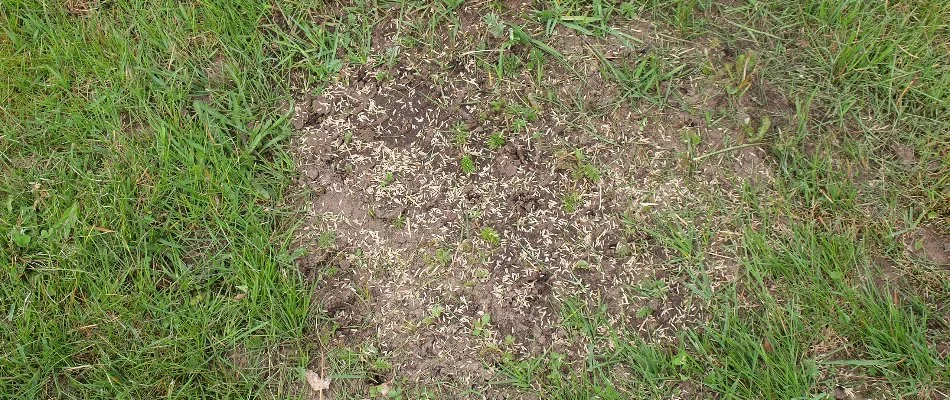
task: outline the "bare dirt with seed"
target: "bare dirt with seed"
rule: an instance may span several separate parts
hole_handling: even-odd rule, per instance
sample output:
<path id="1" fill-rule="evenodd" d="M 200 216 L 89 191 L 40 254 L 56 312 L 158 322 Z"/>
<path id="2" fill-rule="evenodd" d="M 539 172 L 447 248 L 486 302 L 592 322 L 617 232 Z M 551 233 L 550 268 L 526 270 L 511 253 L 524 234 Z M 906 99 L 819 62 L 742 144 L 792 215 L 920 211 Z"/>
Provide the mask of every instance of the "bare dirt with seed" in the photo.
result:
<path id="1" fill-rule="evenodd" d="M 387 49 L 397 48 L 398 25 L 379 25 L 373 35 L 374 55 L 365 66 L 345 68 L 332 85 L 298 94 L 292 122 L 298 132 L 293 148 L 301 174 L 297 185 L 310 195 L 309 213 L 297 241 L 310 252 L 299 263 L 308 278 L 318 283 L 317 301 L 338 326 L 333 342 L 341 347 L 373 344 L 393 365 L 379 380 L 470 387 L 500 379 L 493 366 L 506 354 L 529 358 L 554 350 L 581 364 L 587 349 L 571 339 L 561 324 L 566 300 L 605 304 L 612 324 L 638 333 L 648 342 L 674 346 L 677 332 L 704 324 L 705 312 L 679 260 L 692 255 L 678 253 L 649 229 L 672 217 L 689 226 L 679 215 L 691 215 L 714 229 L 704 248 L 712 256 L 703 263 L 714 290 L 740 274 L 735 245 L 740 233 L 728 216 L 709 214 L 703 200 L 711 194 L 741 210 L 739 189 L 743 184 L 768 185 L 774 174 L 774 163 L 740 126 L 753 124 L 789 104 L 767 88 L 754 87 L 739 108 L 743 111 L 710 124 L 703 112 L 725 106 L 723 87 L 710 77 L 689 69 L 660 89 L 678 106 L 659 109 L 646 101 L 624 97 L 624 89 L 607 77 L 594 48 L 615 64 L 635 62 L 662 38 L 649 24 L 632 20 L 624 33 L 643 41 L 634 45 L 612 38 L 596 40 L 559 27 L 549 42 L 566 60 L 545 62 L 540 76 L 527 69 L 500 78 L 481 52 L 469 51 L 480 41 L 497 44 L 479 15 L 471 15 L 456 38 L 440 48 L 402 49 L 397 62 L 387 63 Z M 674 57 L 663 60 L 671 66 L 727 51 L 674 42 Z M 697 389 L 685 388 L 684 397 L 702 396 Z M 472 171 L 462 170 L 463 157 L 473 161 Z M 510 50 L 527 60 L 528 48 Z M 692 158 L 735 147 L 697 161 Z M 702 139 L 690 145 L 691 134 Z M 492 135 L 505 138 L 490 144 Z"/>

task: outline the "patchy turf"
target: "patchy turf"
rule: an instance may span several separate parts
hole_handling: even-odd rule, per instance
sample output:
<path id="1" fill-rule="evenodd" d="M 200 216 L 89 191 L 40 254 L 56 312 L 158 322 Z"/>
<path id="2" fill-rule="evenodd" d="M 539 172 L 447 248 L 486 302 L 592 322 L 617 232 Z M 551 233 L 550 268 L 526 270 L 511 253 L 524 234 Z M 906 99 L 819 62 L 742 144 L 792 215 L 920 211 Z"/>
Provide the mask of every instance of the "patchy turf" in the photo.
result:
<path id="1" fill-rule="evenodd" d="M 432 32 L 411 32 L 412 7 L 389 9 L 372 31 L 372 51 L 365 64 L 343 69 L 332 83 L 316 90 L 298 90 L 294 121 L 301 135 L 292 145 L 302 177 L 297 184 L 311 196 L 309 217 L 297 239 L 312 250 L 301 267 L 324 291 L 317 296 L 338 327 L 328 344 L 358 349 L 370 343 L 374 356 L 387 360 L 375 383 L 447 395 L 465 387 L 487 396 L 514 396 L 491 385 L 520 374 L 517 360 L 545 360 L 531 367 L 565 375 L 573 382 L 591 373 L 591 358 L 610 350 L 579 339 L 571 329 L 588 328 L 588 336 L 619 334 L 670 359 L 695 352 L 694 368 L 736 354 L 732 335 L 776 354 L 792 381 L 777 380 L 771 388 L 719 387 L 714 375 L 702 384 L 674 383 L 684 372 L 669 371 L 666 384 L 652 388 L 665 396 L 704 397 L 716 392 L 786 397 L 841 379 L 832 366 L 810 367 L 802 358 L 836 357 L 851 345 L 833 329 L 838 321 L 815 322 L 819 314 L 791 315 L 796 324 L 778 340 L 757 331 L 757 324 L 789 324 L 766 315 L 741 317 L 740 310 L 771 313 L 792 311 L 774 301 L 797 287 L 789 282 L 765 282 L 756 267 L 765 257 L 750 244 L 804 240 L 837 242 L 859 232 L 854 228 L 816 230 L 814 223 L 794 217 L 796 196 L 825 203 L 842 216 L 856 207 L 858 185 L 839 183 L 835 169 L 850 162 L 848 158 L 819 148 L 832 143 L 781 143 L 805 139 L 801 101 L 763 78 L 766 68 L 755 49 L 738 51 L 713 34 L 682 41 L 661 22 L 620 17 L 601 25 L 556 21 L 541 29 L 524 29 L 537 21 L 512 5 L 461 7 L 447 24 L 453 34 L 439 42 Z M 828 267 L 838 270 L 836 250 L 799 252 L 791 246 L 767 264 L 772 268 L 789 269 L 787 257 L 830 257 Z M 941 265 L 940 238 L 923 238 L 907 252 Z M 601 313 L 601 326 L 569 322 L 588 307 Z M 848 263 L 871 268 L 862 245 L 849 250 Z M 832 183 L 807 182 L 797 169 L 832 175 Z M 831 397 L 874 382 L 843 382 L 841 390 L 827 386 Z M 942 365 L 938 355 L 925 350 L 918 360 L 931 368 Z M 720 380 L 733 383 L 747 372 L 725 367 Z M 911 321 L 914 340 L 939 340 Z M 884 275 L 872 290 L 890 291 L 893 276 Z M 860 281 L 875 274 L 867 270 L 847 278 Z M 930 227 L 914 230 L 920 239 L 930 234 Z M 562 367 L 545 366 L 553 353 Z M 905 147 L 901 163 L 915 162 Z M 523 387 L 537 388 L 535 378 L 528 378 Z M 831 290 L 808 284 L 799 290 Z M 844 362 L 866 356 L 860 349 Z M 581 309 L 566 312 L 565 303 Z"/>
<path id="2" fill-rule="evenodd" d="M 11 3 L 0 10 L 5 25 L 0 41 L 4 102 L 0 135 L 0 267 L 0 353 L 0 392 L 51 397 L 541 398 L 690 398 L 941 399 L 950 395 L 950 230 L 950 119 L 950 6 L 938 1 L 867 3 L 828 0 L 735 2 L 671 1 L 493 1 L 290 3 Z"/>

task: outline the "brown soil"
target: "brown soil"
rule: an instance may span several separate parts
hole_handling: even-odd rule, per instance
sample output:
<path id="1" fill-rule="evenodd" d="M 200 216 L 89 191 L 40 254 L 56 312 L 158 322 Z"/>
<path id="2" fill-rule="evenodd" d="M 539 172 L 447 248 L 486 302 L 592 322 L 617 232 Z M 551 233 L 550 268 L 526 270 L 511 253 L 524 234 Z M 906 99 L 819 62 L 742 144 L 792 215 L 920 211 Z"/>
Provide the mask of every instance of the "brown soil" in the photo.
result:
<path id="1" fill-rule="evenodd" d="M 318 301 L 339 326 L 335 340 L 343 347 L 375 342 L 394 368 L 385 379 L 403 379 L 417 383 L 449 382 L 466 386 L 498 379 L 492 366 L 506 351 L 522 357 L 554 350 L 582 363 L 586 349 L 570 341 L 562 324 L 561 306 L 567 298 L 606 303 L 611 325 L 637 332 L 654 343 L 673 344 L 680 329 L 704 323 L 704 312 L 687 285 L 689 275 L 643 227 L 673 210 L 704 210 L 698 194 L 713 191 L 735 200 L 736 181 L 771 178 L 771 166 L 762 150 L 751 147 L 711 157 L 698 164 L 697 179 L 689 178 L 684 132 L 693 130 L 705 138 L 692 157 L 743 141 L 738 129 L 712 128 L 688 111 L 659 110 L 644 102 L 612 100 L 623 90 L 604 75 L 590 45 L 613 57 L 635 57 L 645 49 L 629 48 L 614 40 L 594 40 L 560 28 L 551 43 L 569 59 L 562 63 L 549 61 L 541 80 L 527 72 L 500 79 L 477 62 L 478 54 L 460 51 L 422 50 L 402 55 L 395 65 L 344 69 L 336 82 L 318 94 L 300 93 L 292 123 L 300 131 L 293 148 L 301 173 L 298 186 L 312 194 L 311 212 L 297 240 L 311 251 L 299 264 L 306 275 L 319 282 Z M 714 288 L 737 277 L 739 266 L 728 244 L 737 235 L 715 220 L 700 220 L 719 232 L 709 247 L 716 256 L 707 263 Z M 681 83 L 698 106 L 716 93 L 702 84 Z M 469 43 L 486 40 L 484 22 L 476 15 L 465 28 Z M 491 149 L 487 140 L 495 132 L 504 133 L 505 145 Z M 475 163 L 474 173 L 462 172 L 459 162 L 467 154 Z M 644 36 L 650 26 L 633 24 L 631 34 Z M 482 330 L 478 323 L 487 313 L 491 322 Z M 373 49 L 388 49 L 392 43 L 373 43 Z M 657 282 L 662 290 L 644 290 Z M 388 35 L 373 33 L 378 42 Z"/>
<path id="2" fill-rule="evenodd" d="M 944 268 L 950 268 L 950 235 L 945 234 L 932 227 L 924 226 L 916 230 L 912 235 L 908 235 L 908 239 L 906 242 L 907 248 L 914 254 Z"/>

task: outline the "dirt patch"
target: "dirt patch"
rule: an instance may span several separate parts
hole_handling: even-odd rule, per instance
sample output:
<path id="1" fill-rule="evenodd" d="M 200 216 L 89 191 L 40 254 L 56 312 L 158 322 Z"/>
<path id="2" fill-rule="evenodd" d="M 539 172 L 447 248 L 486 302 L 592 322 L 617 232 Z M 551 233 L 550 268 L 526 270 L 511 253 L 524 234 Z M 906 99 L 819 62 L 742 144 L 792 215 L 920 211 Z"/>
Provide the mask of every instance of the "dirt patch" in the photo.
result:
<path id="1" fill-rule="evenodd" d="M 925 226 L 918 229 L 905 242 L 909 251 L 917 255 L 925 258 L 937 265 L 946 268 L 950 268 L 950 237 L 934 228 Z"/>
<path id="2" fill-rule="evenodd" d="M 374 78 L 380 71 L 351 71 L 346 84 L 334 85 L 309 103 L 322 102 L 330 112 L 320 115 L 310 112 L 297 149 L 306 186 L 313 190 L 313 224 L 304 229 L 313 233 L 320 249 L 312 254 L 324 261 L 329 253 L 346 254 L 338 263 L 352 271 L 328 282 L 337 288 L 329 291 L 323 301 L 330 316 L 343 317 L 353 339 L 377 338 L 400 366 L 398 373 L 413 376 L 487 377 L 482 358 L 458 359 L 451 354 L 478 353 L 510 336 L 523 352 L 541 352 L 558 338 L 557 309 L 551 299 L 557 285 L 562 293 L 577 263 L 605 260 L 604 230 L 594 226 L 619 223 L 616 217 L 591 212 L 568 214 L 560 202 L 571 186 L 584 185 L 574 180 L 570 170 L 553 165 L 557 157 L 527 135 L 508 134 L 506 144 L 491 150 L 484 145 L 493 131 L 507 130 L 502 117 L 481 122 L 469 116 L 480 111 L 471 105 L 488 103 L 487 95 L 463 73 L 450 83 L 436 88 L 413 69 L 403 68 L 381 82 Z M 366 297 L 374 329 L 367 330 L 351 318 L 361 290 Z M 474 160 L 473 171 L 462 171 L 462 157 Z"/>
<path id="3" fill-rule="evenodd" d="M 915 150 L 912 146 L 902 145 L 896 145 L 896 144 L 892 146 L 893 152 L 897 159 L 900 164 L 905 167 L 910 167 L 916 165 L 918 161 Z"/>
<path id="4" fill-rule="evenodd" d="M 671 260 L 670 250 L 642 228 L 670 210 L 702 210 L 698 192 L 732 190 L 731 179 L 748 179 L 742 174 L 769 174 L 764 152 L 750 148 L 716 160 L 712 179 L 690 180 L 685 132 L 734 137 L 734 132 L 716 132 L 686 111 L 661 110 L 644 102 L 614 100 L 623 89 L 605 75 L 590 46 L 611 57 L 636 56 L 644 49 L 626 48 L 615 40 L 592 41 L 560 27 L 551 43 L 570 60 L 564 63 L 549 61 L 542 77 L 525 72 L 499 78 L 493 66 L 498 60 L 473 51 L 403 53 L 395 63 L 371 59 L 370 67 L 347 67 L 323 92 L 297 95 L 293 124 L 300 132 L 292 147 L 301 172 L 298 187 L 312 194 L 309 216 L 297 240 L 311 251 L 299 264 L 308 278 L 319 282 L 317 300 L 338 326 L 335 340 L 344 347 L 374 342 L 393 367 L 387 378 L 419 383 L 448 382 L 461 385 L 482 385 L 498 377 L 494 367 L 505 355 L 519 357 L 557 351 L 582 366 L 587 350 L 571 342 L 562 324 L 562 307 L 568 299 L 607 304 L 610 324 L 634 331 L 655 343 L 672 344 L 682 329 L 701 325 L 707 316 L 689 288 L 692 277 Z M 713 288 L 738 276 L 736 257 L 723 249 L 708 266 Z M 463 31 L 485 36 L 476 19 Z M 527 60 L 530 50 L 522 46 L 509 51 Z M 468 43 L 497 40 L 487 36 L 468 39 Z M 372 46 L 385 52 L 391 42 Z"/>

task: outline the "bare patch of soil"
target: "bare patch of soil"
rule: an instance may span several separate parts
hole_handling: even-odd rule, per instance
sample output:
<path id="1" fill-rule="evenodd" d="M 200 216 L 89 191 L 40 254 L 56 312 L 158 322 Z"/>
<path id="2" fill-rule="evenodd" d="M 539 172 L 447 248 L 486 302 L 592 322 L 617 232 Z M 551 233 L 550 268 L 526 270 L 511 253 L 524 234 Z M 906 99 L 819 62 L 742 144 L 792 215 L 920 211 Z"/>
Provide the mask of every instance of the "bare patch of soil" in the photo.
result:
<path id="1" fill-rule="evenodd" d="M 570 30 L 558 30 L 552 44 L 569 59 L 560 64 L 551 61 L 541 79 L 526 72 L 500 79 L 479 62 L 479 53 L 426 51 L 403 55 L 395 65 L 343 69 L 337 81 L 318 94 L 300 93 L 292 123 L 300 131 L 293 148 L 301 173 L 298 186 L 312 194 L 310 213 L 297 240 L 311 251 L 299 264 L 307 276 L 319 282 L 318 301 L 339 326 L 336 338 L 343 346 L 374 342 L 393 365 L 392 375 L 417 383 L 452 382 L 463 385 L 482 384 L 498 377 L 492 367 L 505 353 L 536 356 L 552 349 L 582 362 L 587 350 L 570 341 L 561 323 L 564 299 L 607 303 L 611 323 L 640 333 L 653 342 L 672 344 L 681 329 L 702 324 L 706 316 L 689 287 L 689 276 L 644 226 L 671 210 L 704 210 L 697 194 L 706 191 L 726 191 L 725 198 L 737 198 L 732 181 L 758 174 L 768 178 L 770 168 L 761 149 L 750 148 L 710 159 L 699 167 L 712 169 L 698 180 L 688 174 L 689 154 L 682 138 L 687 130 L 709 137 L 736 137 L 741 134 L 707 126 L 694 115 L 632 101 L 613 101 L 623 89 L 606 77 L 590 46 L 601 46 L 604 54 L 637 56 L 638 51 L 609 40 L 592 42 Z M 714 287 L 738 276 L 738 264 L 727 243 L 734 234 L 724 230 L 712 242 L 716 257 L 708 264 Z M 699 150 L 714 152 L 724 141 L 708 140 Z M 465 31 L 485 32 L 474 20 Z"/>
<path id="2" fill-rule="evenodd" d="M 950 237 L 933 228 L 924 226 L 918 229 L 909 238 L 907 242 L 907 246 L 910 251 L 918 256 L 922 256 L 935 264 L 946 268 L 950 268 Z"/>

